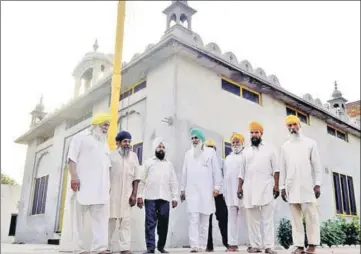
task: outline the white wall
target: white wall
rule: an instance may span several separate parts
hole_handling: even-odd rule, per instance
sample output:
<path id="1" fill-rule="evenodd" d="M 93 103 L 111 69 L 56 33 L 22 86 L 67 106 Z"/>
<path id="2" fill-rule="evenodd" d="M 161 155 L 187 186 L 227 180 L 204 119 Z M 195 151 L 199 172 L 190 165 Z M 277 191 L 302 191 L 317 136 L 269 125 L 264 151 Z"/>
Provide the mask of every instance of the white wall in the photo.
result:
<path id="1" fill-rule="evenodd" d="M 232 132 L 237 131 L 245 134 L 247 144 L 249 139 L 248 123 L 253 120 L 261 122 L 265 128 L 263 139 L 279 148 L 287 139 L 287 131 L 285 127 L 284 120 L 286 116 L 286 111 L 284 103 L 275 100 L 269 96 L 262 94 L 262 106 L 241 98 L 221 89 L 221 77 L 209 70 L 186 60 L 178 59 L 179 63 L 178 76 L 178 103 L 178 117 L 182 120 L 186 119 L 192 123 L 216 132 L 223 136 L 225 140 L 229 139 Z M 335 216 L 334 192 L 332 182 L 332 172 L 326 173 L 325 168 L 349 175 L 353 176 L 355 192 L 357 203 L 360 198 L 360 192 L 356 191 L 360 188 L 359 176 L 360 178 L 360 139 L 349 134 L 349 143 L 328 134 L 326 128 L 326 124 L 321 120 L 311 116 L 310 119 L 310 126 L 306 125 L 302 125 L 302 129 L 305 134 L 317 141 L 323 165 L 323 177 L 322 196 L 319 200 L 319 204 L 321 219 L 325 220 Z M 279 198 L 276 205 L 275 218 L 277 223 L 280 218 L 290 216 L 287 205 Z M 220 148 L 223 144 L 217 144 Z"/>
<path id="2" fill-rule="evenodd" d="M 9 236 L 9 232 L 11 219 L 11 215 L 14 214 L 18 214 L 18 206 L 20 198 L 21 190 L 21 186 L 14 186 L 1 184 L 1 243 L 12 243 L 14 238 L 13 236 Z"/>

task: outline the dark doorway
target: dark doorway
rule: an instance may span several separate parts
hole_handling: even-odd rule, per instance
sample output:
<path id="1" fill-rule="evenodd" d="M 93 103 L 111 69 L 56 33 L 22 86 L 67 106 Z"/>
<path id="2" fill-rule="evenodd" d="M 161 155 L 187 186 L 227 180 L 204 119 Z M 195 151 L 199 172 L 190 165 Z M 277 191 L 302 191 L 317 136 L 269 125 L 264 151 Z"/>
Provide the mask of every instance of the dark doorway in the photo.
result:
<path id="1" fill-rule="evenodd" d="M 16 228 L 17 218 L 18 214 L 11 214 L 11 218 L 9 232 L 9 236 L 15 236 Z"/>

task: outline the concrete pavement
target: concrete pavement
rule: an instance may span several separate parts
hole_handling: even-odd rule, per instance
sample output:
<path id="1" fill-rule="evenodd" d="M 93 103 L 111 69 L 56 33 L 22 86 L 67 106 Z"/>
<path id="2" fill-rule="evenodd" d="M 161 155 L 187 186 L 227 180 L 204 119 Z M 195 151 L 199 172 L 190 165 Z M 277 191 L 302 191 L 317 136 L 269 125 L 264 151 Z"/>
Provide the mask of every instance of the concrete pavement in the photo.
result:
<path id="1" fill-rule="evenodd" d="M 1 253 L 4 254 L 53 254 L 57 253 L 58 254 L 65 253 L 58 251 L 58 246 L 50 245 L 45 245 L 23 244 L 11 244 L 1 243 Z M 316 254 L 356 254 L 360 253 L 360 247 L 352 246 L 351 247 L 329 248 L 319 248 Z M 178 249 L 168 249 L 169 253 L 185 254 L 189 254 L 189 249 L 176 248 Z M 224 248 L 216 248 L 214 254 L 220 254 L 225 252 Z M 279 250 L 277 254 L 288 254 L 291 252 L 287 250 Z M 242 246 L 241 245 L 239 253 L 246 253 L 246 247 Z"/>

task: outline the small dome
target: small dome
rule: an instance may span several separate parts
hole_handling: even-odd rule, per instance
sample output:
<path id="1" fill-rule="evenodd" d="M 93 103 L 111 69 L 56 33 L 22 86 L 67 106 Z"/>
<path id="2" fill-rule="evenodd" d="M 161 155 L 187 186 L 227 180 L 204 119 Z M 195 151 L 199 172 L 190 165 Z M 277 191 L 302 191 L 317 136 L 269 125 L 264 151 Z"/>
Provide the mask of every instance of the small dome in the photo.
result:
<path id="1" fill-rule="evenodd" d="M 335 82 L 334 84 L 335 88 L 332 94 L 333 99 L 334 98 L 337 98 L 342 97 L 342 93 L 338 90 L 338 85 L 336 81 Z"/>

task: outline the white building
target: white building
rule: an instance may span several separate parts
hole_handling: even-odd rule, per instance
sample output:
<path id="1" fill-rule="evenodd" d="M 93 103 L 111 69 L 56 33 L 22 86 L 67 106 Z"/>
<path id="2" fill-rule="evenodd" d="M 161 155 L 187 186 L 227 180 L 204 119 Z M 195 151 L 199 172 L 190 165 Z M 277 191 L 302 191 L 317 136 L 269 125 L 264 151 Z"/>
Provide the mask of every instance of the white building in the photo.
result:
<path id="1" fill-rule="evenodd" d="M 141 161 L 152 155 L 151 146 L 152 140 L 159 135 L 165 137 L 170 145 L 169 157 L 174 163 L 178 178 L 180 178 L 184 154 L 190 145 L 188 132 L 191 127 L 198 126 L 204 129 L 208 137 L 215 139 L 219 148 L 218 152 L 220 156 L 225 156 L 230 150 L 227 140 L 233 131 L 240 131 L 248 136 L 248 122 L 252 120 L 260 121 L 265 127 L 264 140 L 279 147 L 288 139 L 283 118 L 288 114 L 297 114 L 303 122 L 303 133 L 317 141 L 323 164 L 323 178 L 322 195 L 319 201 L 322 221 L 340 215 L 354 216 L 358 214 L 356 201 L 360 200 L 360 182 L 360 126 L 345 114 L 345 100 L 336 86 L 330 100 L 325 104 L 308 94 L 301 98 L 284 89 L 275 75 L 268 75 L 260 68 L 254 69 L 247 60 L 239 61 L 232 52 L 223 53 L 217 43 L 204 44 L 200 36 L 191 30 L 192 16 L 197 12 L 184 1 L 172 1 L 171 5 L 162 12 L 166 15 L 166 32 L 158 43 L 149 45 L 143 53 L 135 54 L 131 61 L 123 65 L 122 93 L 119 108 L 119 129 L 132 132 L 134 147 Z M 65 159 L 71 137 L 78 132 L 88 127 L 92 113 L 109 110 L 111 85 L 112 55 L 98 52 L 96 44 L 93 52 L 88 53 L 76 67 L 73 74 L 75 79 L 74 98 L 66 105 L 55 112 L 45 115 L 41 102 L 33 112 L 32 125 L 28 132 L 19 137 L 15 142 L 28 145 L 16 235 L 16 241 L 36 243 L 44 243 L 59 236 L 55 232 L 61 231 L 63 218 L 65 223 L 69 223 L 68 216 L 63 217 L 66 198 L 70 192 L 67 186 L 67 176 Z M 169 234 L 167 245 L 173 247 L 188 245 L 186 206 L 182 203 L 171 215 Z M 145 249 L 144 230 L 144 209 L 133 208 L 132 239 L 134 250 Z M 288 206 L 278 198 L 275 215 L 277 224 L 280 218 L 290 216 Z M 220 244 L 219 230 L 215 225 L 214 234 L 215 242 Z M 187 20 L 187 28 L 183 23 Z M 83 88 L 83 94 L 79 94 Z M 171 26 L 172 21 L 176 24 Z"/>
<path id="2" fill-rule="evenodd" d="M 15 185 L 16 186 L 5 184 L 1 184 L 1 243 L 12 243 L 16 232 L 16 227 L 18 212 L 18 206 L 20 198 L 21 186 Z"/>

